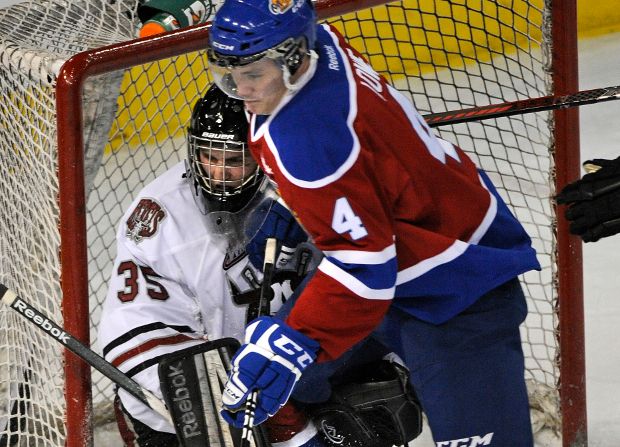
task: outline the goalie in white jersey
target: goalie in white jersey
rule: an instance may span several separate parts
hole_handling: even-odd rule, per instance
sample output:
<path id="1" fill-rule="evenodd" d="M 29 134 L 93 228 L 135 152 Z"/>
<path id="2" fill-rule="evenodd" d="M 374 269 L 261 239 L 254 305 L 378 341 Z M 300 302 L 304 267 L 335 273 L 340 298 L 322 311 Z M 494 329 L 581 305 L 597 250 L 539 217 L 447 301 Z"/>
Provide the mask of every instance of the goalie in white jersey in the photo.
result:
<path id="1" fill-rule="evenodd" d="M 242 339 L 246 320 L 247 305 L 235 305 L 235 295 L 259 289 L 263 274 L 252 266 L 245 253 L 247 216 L 258 219 L 276 193 L 246 149 L 247 123 L 241 102 L 227 97 L 213 86 L 195 106 L 188 134 L 188 163 L 178 163 L 143 189 L 137 196 L 121 220 L 117 235 L 117 252 L 99 329 L 99 337 L 104 357 L 143 386 L 160 395 L 157 365 L 162 356 L 197 344 L 227 336 Z M 118 393 L 123 411 L 131 416 L 119 420 L 119 427 L 128 441 L 134 436 L 140 445 L 159 446 L 177 445 L 174 428 L 160 416 L 121 389 Z M 274 285 L 275 296 L 270 305 L 274 313 L 292 292 L 289 281 Z"/>

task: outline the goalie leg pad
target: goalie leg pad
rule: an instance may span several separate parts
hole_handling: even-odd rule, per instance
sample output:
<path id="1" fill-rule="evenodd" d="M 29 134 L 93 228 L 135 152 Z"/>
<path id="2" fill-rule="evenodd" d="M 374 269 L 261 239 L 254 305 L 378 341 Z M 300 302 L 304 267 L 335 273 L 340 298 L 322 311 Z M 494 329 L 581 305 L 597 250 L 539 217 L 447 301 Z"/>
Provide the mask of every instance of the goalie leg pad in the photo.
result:
<path id="1" fill-rule="evenodd" d="M 222 390 L 227 380 L 227 375 L 230 367 L 229 360 L 233 353 L 239 346 L 238 340 L 230 338 L 222 338 L 171 353 L 159 359 L 158 369 L 162 394 L 172 417 L 180 447 L 229 446 L 238 444 L 242 432 L 225 423 L 220 415 Z M 253 432 L 256 447 L 265 447 L 269 445 L 261 427 L 254 427 Z"/>
<path id="2" fill-rule="evenodd" d="M 310 407 L 311 415 L 325 442 L 329 445 L 344 447 L 362 446 L 367 447 L 391 447 L 395 445 L 406 445 L 420 434 L 422 429 L 422 411 L 418 399 L 409 383 L 407 369 L 395 363 L 383 360 L 366 365 L 353 376 L 346 378 L 342 385 L 336 386 L 328 402 Z"/>

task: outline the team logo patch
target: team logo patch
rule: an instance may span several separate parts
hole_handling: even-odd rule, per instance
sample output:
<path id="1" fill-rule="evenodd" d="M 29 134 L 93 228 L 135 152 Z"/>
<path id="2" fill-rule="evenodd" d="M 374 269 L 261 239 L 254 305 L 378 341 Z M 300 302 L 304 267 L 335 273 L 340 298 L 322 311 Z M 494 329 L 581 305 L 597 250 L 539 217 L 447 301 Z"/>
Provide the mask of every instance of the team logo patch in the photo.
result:
<path id="1" fill-rule="evenodd" d="M 127 221 L 127 228 L 126 237 L 138 244 L 145 238 L 149 238 L 156 234 L 160 223 L 165 218 L 166 213 L 160 204 L 153 199 L 143 198 L 139 202 L 131 214 Z"/>
<path id="2" fill-rule="evenodd" d="M 270 6 L 269 4 L 270 11 L 274 14 L 283 14 L 290 9 L 293 5 L 293 0 L 270 0 Z"/>

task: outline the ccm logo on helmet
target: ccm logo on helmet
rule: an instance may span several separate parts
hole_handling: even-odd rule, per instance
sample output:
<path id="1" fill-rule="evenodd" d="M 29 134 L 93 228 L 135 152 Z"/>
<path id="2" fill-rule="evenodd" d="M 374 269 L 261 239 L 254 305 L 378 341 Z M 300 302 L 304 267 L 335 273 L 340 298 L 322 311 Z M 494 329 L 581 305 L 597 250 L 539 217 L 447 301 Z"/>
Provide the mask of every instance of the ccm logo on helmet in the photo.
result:
<path id="1" fill-rule="evenodd" d="M 215 42 L 212 42 L 212 45 L 216 48 L 224 50 L 233 50 L 234 48 L 234 46 L 230 45 L 221 44 L 217 42 L 213 41 Z"/>

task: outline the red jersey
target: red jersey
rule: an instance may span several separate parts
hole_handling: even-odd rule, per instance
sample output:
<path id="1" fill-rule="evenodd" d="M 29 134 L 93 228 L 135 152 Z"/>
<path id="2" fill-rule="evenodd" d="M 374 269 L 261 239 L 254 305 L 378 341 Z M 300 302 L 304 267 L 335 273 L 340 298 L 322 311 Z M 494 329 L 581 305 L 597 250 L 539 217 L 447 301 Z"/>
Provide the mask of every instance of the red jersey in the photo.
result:
<path id="1" fill-rule="evenodd" d="M 251 116 L 250 147 L 263 169 L 277 184 L 282 197 L 325 255 L 315 275 L 303 291 L 287 321 L 292 327 L 320 342 L 322 350 L 321 359 L 333 358 L 366 336 L 377 326 L 390 305 L 395 305 L 417 318 L 439 324 L 459 313 L 485 293 L 526 271 L 540 268 L 528 235 L 506 206 L 489 179 L 460 148 L 435 136 L 411 103 L 370 67 L 333 27 L 319 24 L 317 31 L 318 60 L 301 79 L 302 88 L 288 94 L 270 116 Z"/>

